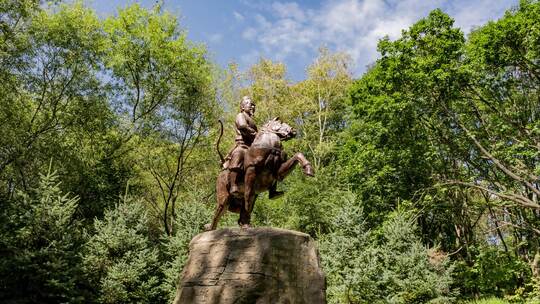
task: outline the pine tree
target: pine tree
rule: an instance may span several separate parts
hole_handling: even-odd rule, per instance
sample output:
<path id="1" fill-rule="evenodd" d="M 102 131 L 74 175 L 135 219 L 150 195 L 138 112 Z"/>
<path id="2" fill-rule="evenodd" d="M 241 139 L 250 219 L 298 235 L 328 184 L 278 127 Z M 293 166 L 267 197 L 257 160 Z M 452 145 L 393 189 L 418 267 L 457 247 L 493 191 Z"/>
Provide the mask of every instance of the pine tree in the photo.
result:
<path id="1" fill-rule="evenodd" d="M 83 266 L 90 285 L 94 287 L 96 300 L 101 303 L 163 303 L 164 299 L 158 285 L 162 278 L 159 269 L 159 255 L 157 238 L 152 237 L 156 234 L 151 230 L 150 222 L 143 204 L 139 201 L 133 201 L 125 197 L 114 209 L 105 212 L 104 220 L 96 219 L 94 223 L 95 234 L 89 236 L 82 252 Z"/>
<path id="2" fill-rule="evenodd" d="M 344 206 L 335 221 L 337 227 L 335 231 L 321 238 L 321 251 L 323 265 L 327 275 L 329 303 L 448 303 L 452 302 L 454 293 L 451 287 L 452 281 L 451 276 L 452 268 L 444 254 L 429 250 L 422 245 L 419 238 L 415 233 L 416 225 L 413 218 L 404 212 L 394 212 L 378 232 L 366 230 L 361 207 L 353 205 Z"/>
<path id="3" fill-rule="evenodd" d="M 2 258 L 0 264 L 0 273 L 6 274 L 0 278 L 0 298 L 7 302 L 25 303 L 36 302 L 82 302 L 78 281 L 80 277 L 80 260 L 77 253 L 82 241 L 81 226 L 75 215 L 78 204 L 78 199 L 61 191 L 58 175 L 50 170 L 46 175 L 41 175 L 38 188 L 27 193 L 19 192 L 14 199 L 15 203 L 7 204 L 7 208 L 2 212 L 4 217 L 0 245 L 2 249 Z"/>

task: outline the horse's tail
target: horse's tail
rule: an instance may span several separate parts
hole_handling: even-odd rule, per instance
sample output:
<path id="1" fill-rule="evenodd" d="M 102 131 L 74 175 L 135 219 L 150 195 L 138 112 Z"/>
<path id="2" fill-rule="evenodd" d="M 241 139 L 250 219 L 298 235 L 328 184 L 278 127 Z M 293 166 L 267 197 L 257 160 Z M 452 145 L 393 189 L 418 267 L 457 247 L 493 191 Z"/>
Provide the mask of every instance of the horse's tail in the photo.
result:
<path id="1" fill-rule="evenodd" d="M 220 134 L 216 143 L 216 147 L 217 151 L 218 154 L 222 165 L 224 164 L 225 160 L 221 152 L 219 147 L 220 143 L 220 141 L 223 135 L 224 129 L 223 123 L 221 119 L 219 119 L 220 127 Z"/>

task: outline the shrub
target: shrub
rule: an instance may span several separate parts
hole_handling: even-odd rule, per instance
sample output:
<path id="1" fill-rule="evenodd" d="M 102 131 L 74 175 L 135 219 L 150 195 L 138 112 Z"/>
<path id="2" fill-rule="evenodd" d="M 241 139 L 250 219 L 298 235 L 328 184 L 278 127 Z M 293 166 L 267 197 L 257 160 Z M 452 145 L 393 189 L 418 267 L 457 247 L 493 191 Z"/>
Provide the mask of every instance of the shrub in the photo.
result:
<path id="1" fill-rule="evenodd" d="M 154 233 L 150 230 L 149 219 L 142 202 L 124 199 L 113 209 L 105 212 L 104 220 L 95 219 L 94 224 L 95 234 L 89 237 L 82 254 L 83 265 L 90 284 L 94 287 L 98 301 L 102 303 L 161 303 L 165 301 L 165 297 L 160 288 L 159 284 L 162 279 L 160 268 L 158 241 L 151 238 Z"/>
<path id="2" fill-rule="evenodd" d="M 422 245 L 415 233 L 416 226 L 411 216 L 402 212 L 396 212 L 383 224 L 379 238 L 374 232 L 366 231 L 361 208 L 353 205 L 344 207 L 336 218 L 337 227 L 335 231 L 321 238 L 321 253 L 324 268 L 327 274 L 329 303 L 448 303 L 453 301 L 454 292 L 450 287 L 452 282 L 451 275 L 452 269 L 447 258 L 430 259 L 430 251 Z"/>

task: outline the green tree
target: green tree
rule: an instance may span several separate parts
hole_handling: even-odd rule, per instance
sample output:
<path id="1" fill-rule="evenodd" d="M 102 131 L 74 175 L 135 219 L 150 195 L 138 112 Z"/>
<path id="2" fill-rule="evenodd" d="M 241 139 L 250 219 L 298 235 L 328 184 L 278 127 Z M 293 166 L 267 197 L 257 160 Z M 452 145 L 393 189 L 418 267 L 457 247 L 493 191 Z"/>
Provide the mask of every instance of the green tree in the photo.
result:
<path id="1" fill-rule="evenodd" d="M 485 239 L 494 235 L 482 229 L 488 223 L 508 259 L 522 259 L 532 261 L 539 245 L 531 235 L 537 234 L 538 186 L 536 138 L 533 131 L 538 122 L 536 105 L 538 94 L 538 83 L 536 62 L 537 50 L 530 42 L 538 41 L 538 32 L 529 30 L 536 27 L 539 3 L 535 1 L 523 1 L 518 8 L 511 10 L 502 18 L 475 30 L 466 42 L 459 29 L 453 27 L 453 20 L 437 9 L 407 30 L 395 42 L 385 38 L 378 44 L 382 57 L 354 86 L 351 97 L 352 106 L 355 115 L 350 127 L 343 135 L 342 165 L 346 174 L 346 181 L 351 182 L 367 204 L 366 209 L 371 218 L 379 219 L 395 207 L 393 202 L 401 202 L 421 211 L 419 223 L 424 240 L 432 244 L 440 242 L 444 250 L 458 253 L 470 267 L 483 253 L 473 249 Z M 521 282 L 530 280 L 522 277 Z"/>
<path id="2" fill-rule="evenodd" d="M 298 146 L 308 151 L 316 170 L 321 168 L 323 164 L 327 164 L 331 161 L 329 156 L 335 150 L 336 134 L 346 126 L 347 110 L 346 102 L 348 98 L 349 89 L 352 83 L 352 74 L 349 68 L 351 64 L 349 56 L 344 53 L 332 53 L 326 48 L 319 49 L 319 55 L 307 70 L 307 79 L 293 87 L 293 91 L 299 91 L 296 95 L 299 100 L 292 104 L 295 109 L 297 125 L 301 134 L 302 143 Z"/>
<path id="3" fill-rule="evenodd" d="M 537 1 L 521 1 L 519 7 L 506 13 L 504 17 L 495 22 L 491 22 L 472 33 L 466 48 L 467 61 L 465 66 L 471 73 L 470 81 L 463 93 L 463 98 L 452 106 L 449 110 L 467 141 L 473 148 L 481 165 L 474 179 L 456 182 L 456 184 L 473 188 L 497 198 L 491 200 L 510 215 L 510 223 L 517 226 L 523 236 L 529 239 L 540 232 L 536 227 L 540 224 L 536 215 L 540 207 L 537 200 L 540 193 L 538 189 L 538 110 L 538 87 L 540 76 L 538 69 L 538 61 L 539 55 L 537 46 L 540 39 L 540 33 L 528 29 L 539 27 L 540 5 Z M 532 257 L 539 244 L 533 241 L 530 245 Z"/>
<path id="4" fill-rule="evenodd" d="M 60 188 L 59 176 L 55 173 L 50 171 L 45 175 L 41 175 L 38 187 L 26 193 L 18 192 L 14 199 L 17 204 L 12 204 L 2 208 L 0 238 L 2 257 L 0 264 L 0 271 L 3 275 L 0 280 L 0 295 L 4 302 L 12 303 L 61 302 L 82 303 L 84 291 L 78 289 L 82 287 L 80 279 L 80 260 L 77 254 L 82 242 L 82 227 L 75 214 L 78 204 L 78 198 L 71 195 L 63 193 Z"/>
<path id="5" fill-rule="evenodd" d="M 115 176 L 122 168 L 107 158 L 110 141 L 114 140 L 114 135 L 108 130 L 114 122 L 106 97 L 107 89 L 102 83 L 98 74 L 101 67 L 100 61 L 103 54 L 104 39 L 100 22 L 94 13 L 80 4 L 76 4 L 35 10 L 23 31 L 29 45 L 20 56 L 24 57 L 24 65 L 9 67 L 18 87 L 11 87 L 11 92 L 0 100 L 2 126 L 1 130 L 0 172 L 3 196 L 8 198 L 16 189 L 27 189 L 36 185 L 39 173 L 45 170 L 50 159 L 54 158 L 65 189 L 77 193 L 80 198 L 80 207 L 87 215 L 99 214 L 98 206 L 102 206 L 120 182 L 121 173 Z M 104 172 L 105 168 L 111 173 L 107 176 Z"/>
<path id="6" fill-rule="evenodd" d="M 160 264 L 158 247 L 159 239 L 159 233 L 153 229 L 143 203 L 125 198 L 113 209 L 105 212 L 104 220 L 95 219 L 94 224 L 95 234 L 88 235 L 88 240 L 82 251 L 82 263 L 86 277 L 95 294 L 93 300 L 102 303 L 129 303 L 134 302 L 151 303 L 164 302 L 164 294 L 159 287 L 162 276 L 159 270 Z"/>
<path id="7" fill-rule="evenodd" d="M 282 63 L 278 62 L 274 62 L 268 59 L 261 58 L 259 62 L 250 67 L 246 75 L 248 85 L 243 91 L 244 94 L 250 96 L 257 106 L 257 111 L 255 117 L 258 125 L 265 123 L 271 119 L 278 116 L 284 121 L 291 121 L 293 108 L 291 105 L 295 100 L 292 98 L 291 83 L 287 78 L 286 71 L 286 66 Z"/>
<path id="8" fill-rule="evenodd" d="M 327 274 L 329 287 L 327 291 L 330 303 L 451 303 L 455 294 L 451 289 L 452 278 L 451 273 L 453 268 L 449 266 L 447 257 L 424 247 L 415 232 L 416 227 L 413 217 L 401 211 L 395 213 L 383 224 L 380 232 L 374 232 L 366 229 L 366 223 L 363 216 L 363 211 L 354 198 L 340 210 L 335 219 L 336 228 L 332 233 L 322 236 L 320 242 L 323 266 Z"/>
<path id="9" fill-rule="evenodd" d="M 144 197 L 158 213 L 167 234 L 172 234 L 176 205 L 186 179 L 195 170 L 190 170 L 194 165 L 190 160 L 194 152 L 204 143 L 210 124 L 214 122 L 217 115 L 217 106 L 212 79 L 212 66 L 206 58 L 204 48 L 190 43 L 186 41 L 185 34 L 178 26 L 176 18 L 166 12 L 162 12 L 159 4 L 149 11 L 135 4 L 119 11 L 117 17 L 111 17 L 105 21 L 105 28 L 109 41 L 106 64 L 111 69 L 117 92 L 116 98 L 120 111 L 126 134 L 125 137 L 128 142 L 135 134 L 142 142 L 141 148 L 134 150 L 144 176 L 148 176 L 146 186 L 151 189 Z M 124 145 L 124 148 L 133 149 L 133 145 Z"/>
<path id="10" fill-rule="evenodd" d="M 164 254 L 163 262 L 161 269 L 165 277 L 162 281 L 162 287 L 164 294 L 168 295 L 167 302 L 172 302 L 176 294 L 177 288 L 182 270 L 187 260 L 189 251 L 189 244 L 193 237 L 201 232 L 204 225 L 210 221 L 213 214 L 213 204 L 209 206 L 201 203 L 200 200 L 195 200 L 191 201 L 185 201 L 177 206 L 176 212 L 178 215 L 175 221 L 177 227 L 175 234 L 165 239 L 163 243 L 162 253 Z"/>

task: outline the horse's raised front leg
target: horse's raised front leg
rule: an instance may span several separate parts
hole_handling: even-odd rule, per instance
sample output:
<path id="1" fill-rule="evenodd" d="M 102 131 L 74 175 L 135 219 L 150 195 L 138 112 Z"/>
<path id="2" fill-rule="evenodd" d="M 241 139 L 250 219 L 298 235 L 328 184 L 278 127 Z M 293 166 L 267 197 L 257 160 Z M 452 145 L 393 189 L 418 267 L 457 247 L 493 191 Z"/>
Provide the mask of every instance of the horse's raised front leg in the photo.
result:
<path id="1" fill-rule="evenodd" d="M 296 153 L 293 157 L 288 160 L 281 165 L 278 171 L 278 178 L 280 181 L 284 179 L 294 168 L 297 163 L 299 162 L 302 167 L 303 172 L 307 175 L 313 177 L 314 175 L 314 171 L 310 163 L 305 157 L 302 153 Z"/>
<path id="2" fill-rule="evenodd" d="M 250 226 L 251 213 L 252 213 L 255 201 L 256 194 L 255 189 L 256 174 L 257 174 L 255 166 L 251 166 L 246 169 L 245 173 L 244 186 L 244 205 L 240 212 L 240 218 L 239 223 L 242 228 L 249 228 Z"/>

